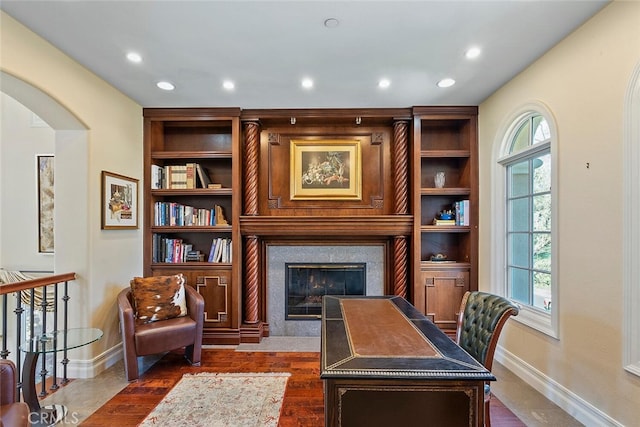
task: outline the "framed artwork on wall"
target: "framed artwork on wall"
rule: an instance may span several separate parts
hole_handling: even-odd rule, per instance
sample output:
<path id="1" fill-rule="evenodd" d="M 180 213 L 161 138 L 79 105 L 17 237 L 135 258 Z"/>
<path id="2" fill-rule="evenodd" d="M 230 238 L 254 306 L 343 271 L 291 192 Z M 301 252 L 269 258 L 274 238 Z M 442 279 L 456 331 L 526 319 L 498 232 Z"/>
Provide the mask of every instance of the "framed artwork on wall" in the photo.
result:
<path id="1" fill-rule="evenodd" d="M 102 190 L 101 195 L 102 229 L 138 229 L 138 180 L 106 171 L 102 171 Z"/>
<path id="2" fill-rule="evenodd" d="M 362 193 L 361 151 L 360 140 L 291 140 L 290 151 L 290 200 L 361 200 Z"/>
<path id="3" fill-rule="evenodd" d="M 54 155 L 37 155 L 37 177 L 38 209 L 39 235 L 38 244 L 40 253 L 54 253 Z"/>

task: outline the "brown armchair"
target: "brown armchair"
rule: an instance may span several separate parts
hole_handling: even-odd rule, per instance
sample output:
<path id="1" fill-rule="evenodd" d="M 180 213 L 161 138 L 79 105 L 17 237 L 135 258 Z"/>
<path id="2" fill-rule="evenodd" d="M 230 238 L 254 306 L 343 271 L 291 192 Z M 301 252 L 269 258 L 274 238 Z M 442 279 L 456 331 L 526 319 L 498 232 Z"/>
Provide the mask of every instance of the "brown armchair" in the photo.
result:
<path id="1" fill-rule="evenodd" d="M 203 325 L 204 319 L 204 299 L 192 286 L 184 285 L 188 316 L 179 317 L 142 324 L 136 321 L 132 300 L 131 288 L 127 288 L 121 291 L 117 297 L 124 352 L 125 373 L 129 381 L 137 379 L 139 374 L 137 357 L 161 353 L 185 347 L 185 356 L 192 365 L 200 366 Z"/>
<path id="2" fill-rule="evenodd" d="M 24 427 L 29 426 L 29 406 L 24 402 L 17 401 L 17 372 L 16 367 L 13 362 L 7 359 L 0 359 L 0 425 L 14 427 Z"/>
<path id="3" fill-rule="evenodd" d="M 457 325 L 456 342 L 481 364 L 491 371 L 495 350 L 501 330 L 510 316 L 516 316 L 519 311 L 518 307 L 506 298 L 483 292 L 476 291 L 465 293 L 462 300 Z M 490 427 L 490 386 L 485 384 L 485 426 Z"/>

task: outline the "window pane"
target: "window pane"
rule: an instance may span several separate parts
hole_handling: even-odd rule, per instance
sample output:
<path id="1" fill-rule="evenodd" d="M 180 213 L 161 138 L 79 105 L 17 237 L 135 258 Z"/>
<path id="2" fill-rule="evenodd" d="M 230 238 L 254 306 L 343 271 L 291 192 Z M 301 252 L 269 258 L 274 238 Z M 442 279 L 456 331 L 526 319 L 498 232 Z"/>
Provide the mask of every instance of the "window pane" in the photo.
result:
<path id="1" fill-rule="evenodd" d="M 510 197 L 515 197 L 529 194 L 530 185 L 528 161 L 524 161 L 510 166 L 508 167 Z"/>
<path id="2" fill-rule="evenodd" d="M 530 229 L 529 215 L 530 211 L 529 202 L 530 198 L 513 199 L 509 201 L 509 231 L 529 231 Z"/>
<path id="3" fill-rule="evenodd" d="M 523 124 L 518 130 L 514 138 L 511 146 L 510 153 L 514 153 L 526 148 L 530 145 L 530 124 L 528 119 Z"/>
<path id="4" fill-rule="evenodd" d="M 509 270 L 509 281 L 510 297 L 515 300 L 521 302 L 525 304 L 530 304 L 529 291 L 530 288 L 529 283 L 529 274 L 527 270 L 510 267 Z"/>
<path id="5" fill-rule="evenodd" d="M 546 192 L 551 191 L 551 157 L 550 152 L 533 159 L 533 193 Z"/>
<path id="6" fill-rule="evenodd" d="M 534 272 L 534 297 L 533 306 L 545 310 L 550 311 L 552 307 L 551 300 L 551 278 L 550 274 L 546 273 Z"/>
<path id="7" fill-rule="evenodd" d="M 533 197 L 533 202 L 534 206 L 533 213 L 533 231 L 551 231 L 551 194 L 545 194 L 537 196 Z"/>
<path id="8" fill-rule="evenodd" d="M 529 268 L 531 257 L 530 252 L 529 233 L 510 233 L 508 239 L 508 264 L 525 268 Z"/>
<path id="9" fill-rule="evenodd" d="M 533 135 L 533 144 L 545 141 L 550 139 L 550 132 L 548 124 L 546 120 L 541 116 L 535 116 L 533 119 L 533 126 L 534 130 Z"/>
<path id="10" fill-rule="evenodd" d="M 551 237 L 550 233 L 533 233 L 533 243 L 534 247 L 533 252 L 533 268 L 537 270 L 543 270 L 547 272 L 551 272 Z"/>

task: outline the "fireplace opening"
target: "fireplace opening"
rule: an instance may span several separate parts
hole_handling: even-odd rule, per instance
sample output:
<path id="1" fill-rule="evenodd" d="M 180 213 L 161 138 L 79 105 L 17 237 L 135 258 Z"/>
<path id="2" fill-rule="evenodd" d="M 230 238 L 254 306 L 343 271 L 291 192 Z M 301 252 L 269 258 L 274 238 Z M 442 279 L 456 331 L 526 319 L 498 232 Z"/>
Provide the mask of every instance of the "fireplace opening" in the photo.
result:
<path id="1" fill-rule="evenodd" d="M 366 295 L 366 263 L 286 263 L 286 293 L 285 316 L 287 320 L 321 319 L 322 298 L 325 295 Z"/>

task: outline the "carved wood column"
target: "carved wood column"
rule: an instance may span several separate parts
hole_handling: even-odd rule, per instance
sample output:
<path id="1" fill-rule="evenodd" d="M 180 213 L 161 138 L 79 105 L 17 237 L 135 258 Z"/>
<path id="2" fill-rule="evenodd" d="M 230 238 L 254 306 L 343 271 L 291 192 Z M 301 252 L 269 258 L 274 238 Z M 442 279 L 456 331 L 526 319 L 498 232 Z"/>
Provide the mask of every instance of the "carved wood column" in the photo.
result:
<path id="1" fill-rule="evenodd" d="M 250 324 L 259 323 L 258 312 L 259 271 L 258 240 L 257 236 L 248 236 L 245 240 L 245 273 L 246 277 L 245 302 L 245 323 Z"/>
<path id="2" fill-rule="evenodd" d="M 407 214 L 408 210 L 408 122 L 403 120 L 394 122 L 393 127 L 394 132 L 393 147 L 393 160 L 394 182 L 394 214 Z"/>
<path id="3" fill-rule="evenodd" d="M 408 255 L 407 246 L 407 240 L 405 236 L 396 236 L 393 243 L 394 255 L 394 295 L 400 296 L 406 299 L 407 295 L 407 259 Z"/>
<path id="4" fill-rule="evenodd" d="M 258 215 L 258 164 L 259 142 L 259 124 L 256 122 L 246 122 L 244 127 L 245 131 L 244 168 L 244 215 Z"/>
<path id="5" fill-rule="evenodd" d="M 259 124 L 256 122 L 246 122 L 244 126 L 244 133 L 245 137 L 244 146 L 244 215 L 258 216 L 258 164 L 259 142 Z M 250 324 L 254 324 L 259 322 L 258 312 L 259 274 L 259 262 L 258 239 L 256 235 L 245 237 L 245 254 L 244 258 L 245 270 L 245 323 Z"/>
<path id="6" fill-rule="evenodd" d="M 408 121 L 404 120 L 394 121 L 393 128 L 394 133 L 393 144 L 394 201 L 394 213 L 400 215 L 406 215 L 408 212 L 408 170 L 409 166 L 408 157 Z M 396 236 L 393 243 L 394 277 L 394 294 L 406 298 L 407 296 L 407 269 L 408 261 L 407 238 L 404 236 Z"/>

